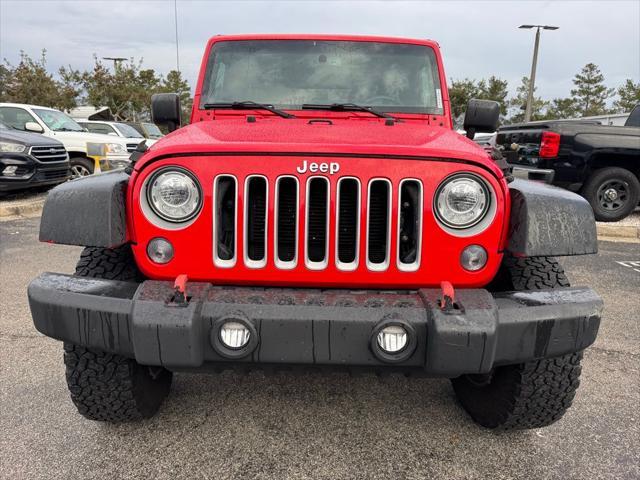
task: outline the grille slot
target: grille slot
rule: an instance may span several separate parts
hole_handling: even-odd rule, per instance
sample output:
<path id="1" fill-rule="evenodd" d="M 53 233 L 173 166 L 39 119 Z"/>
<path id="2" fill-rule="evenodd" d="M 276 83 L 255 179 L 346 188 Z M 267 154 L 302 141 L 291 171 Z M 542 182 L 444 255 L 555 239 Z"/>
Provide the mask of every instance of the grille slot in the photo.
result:
<path id="1" fill-rule="evenodd" d="M 281 268 L 294 268 L 296 264 L 297 259 L 298 237 L 298 182 L 296 178 L 292 177 L 281 177 L 277 179 L 276 190 L 276 230 L 275 234 L 276 252 L 276 265 Z"/>
<path id="2" fill-rule="evenodd" d="M 337 267 L 344 270 L 351 270 L 357 268 L 358 258 L 357 254 L 359 242 L 360 218 L 360 185 L 358 180 L 354 178 L 341 178 L 338 184 L 337 213 Z"/>
<path id="3" fill-rule="evenodd" d="M 245 262 L 248 266 L 256 268 L 264 266 L 266 262 L 267 234 L 266 230 L 267 222 L 267 209 L 268 187 L 266 178 L 261 176 L 252 176 L 247 178 L 245 190 L 245 247 L 246 257 Z"/>
<path id="4" fill-rule="evenodd" d="M 422 185 L 418 180 L 406 179 L 400 183 L 400 189 L 398 211 L 398 268 L 405 271 L 413 271 L 419 268 L 421 248 L 422 226 Z"/>
<path id="5" fill-rule="evenodd" d="M 66 178 L 69 174 L 69 170 L 65 168 L 66 169 L 47 170 L 43 170 L 41 173 L 41 177 L 47 180 L 61 179 Z"/>
<path id="6" fill-rule="evenodd" d="M 235 177 L 227 175 L 221 175 L 216 178 L 214 185 L 214 262 L 217 266 L 224 267 L 230 267 L 234 265 L 236 257 L 237 205 L 237 183 Z"/>
<path id="7" fill-rule="evenodd" d="M 376 179 L 369 182 L 368 197 L 367 249 L 367 264 L 369 269 L 379 271 L 384 270 L 388 267 L 389 261 L 389 256 L 390 208 L 391 200 L 390 181 L 381 179 Z"/>
<path id="8" fill-rule="evenodd" d="M 137 148 L 138 144 L 139 143 L 127 143 L 126 146 L 128 152 L 131 153 Z"/>
<path id="9" fill-rule="evenodd" d="M 327 178 L 323 177 L 313 177 L 308 180 L 307 186 L 306 217 L 307 224 L 306 227 L 306 242 L 307 266 L 310 268 L 320 269 L 326 267 L 328 255 L 328 241 L 327 241 L 329 225 L 328 207 L 329 203 L 329 183 Z"/>
<path id="10" fill-rule="evenodd" d="M 46 146 L 35 146 L 31 147 L 30 154 L 38 160 L 42 162 L 58 162 L 67 160 L 67 153 L 64 147 L 60 145 L 48 145 Z"/>

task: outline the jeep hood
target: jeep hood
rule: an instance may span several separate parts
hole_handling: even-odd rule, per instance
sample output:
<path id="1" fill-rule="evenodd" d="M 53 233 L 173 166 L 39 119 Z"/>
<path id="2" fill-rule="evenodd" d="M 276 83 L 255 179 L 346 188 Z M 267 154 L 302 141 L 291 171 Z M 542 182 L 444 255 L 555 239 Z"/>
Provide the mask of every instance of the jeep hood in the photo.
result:
<path id="1" fill-rule="evenodd" d="M 489 167 L 501 176 L 499 169 L 484 150 L 472 141 L 449 129 L 430 125 L 423 121 L 419 122 L 408 120 L 385 126 L 384 120 L 370 119 L 332 119 L 331 125 L 325 121 L 302 119 L 259 118 L 251 124 L 243 117 L 234 119 L 203 121 L 182 128 L 162 138 L 150 148 L 150 155 L 145 155 L 145 160 L 165 156 L 190 154 L 241 153 L 325 154 L 338 155 L 344 154 L 368 156 L 397 156 L 427 158 L 439 158 L 463 160 Z"/>

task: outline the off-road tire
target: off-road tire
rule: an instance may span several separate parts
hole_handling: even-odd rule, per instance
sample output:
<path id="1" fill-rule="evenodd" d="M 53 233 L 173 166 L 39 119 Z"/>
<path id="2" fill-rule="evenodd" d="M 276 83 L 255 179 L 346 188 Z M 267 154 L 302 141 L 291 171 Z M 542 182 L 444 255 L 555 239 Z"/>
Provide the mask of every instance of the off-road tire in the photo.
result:
<path id="1" fill-rule="evenodd" d="M 153 416 L 169 393 L 172 380 L 172 372 L 160 367 L 150 367 L 138 364 L 135 360 L 119 355 L 68 343 L 64 343 L 64 361 L 66 368 L 66 379 L 72 400 L 79 412 L 88 419 L 115 423 L 139 420 Z M 143 279 L 133 259 L 130 247 L 127 245 L 116 249 L 85 248 L 76 267 L 76 276 L 128 281 L 139 281 Z"/>
<path id="2" fill-rule="evenodd" d="M 640 182 L 636 176 L 630 171 L 626 169 L 617 167 L 607 167 L 595 171 L 588 179 L 582 189 L 582 194 L 588 201 L 592 207 L 596 221 L 613 222 L 621 220 L 631 214 L 638 205 L 640 198 Z M 599 189 L 609 182 L 619 182 L 626 190 L 626 201 L 622 206 L 614 210 L 605 208 L 601 203 L 599 196 Z"/>
<path id="3" fill-rule="evenodd" d="M 75 275 L 77 276 L 126 281 L 140 282 L 144 279 L 135 262 L 129 245 L 125 245 L 114 249 L 110 249 L 94 247 L 88 247 L 83 250 L 76 266 Z"/>
<path id="4" fill-rule="evenodd" d="M 172 372 L 162 368 L 153 369 L 139 364 L 134 360 L 119 355 L 107 353 L 72 344 L 64 343 L 64 360 L 66 368 L 66 378 L 71 397 L 80 414 L 91 420 L 119 423 L 140 420 L 154 415 L 169 392 L 172 379 Z"/>
<path id="5" fill-rule="evenodd" d="M 549 425 L 560 419 L 571 405 L 579 384 L 582 351 L 553 358 L 545 358 L 520 364 L 497 367 L 487 375 L 464 375 L 452 380 L 454 390 L 459 401 L 475 422 L 485 427 L 505 430 L 537 428 Z M 494 287 L 498 290 L 534 290 L 570 286 L 561 266 L 551 257 L 522 258 L 505 257 Z"/>
<path id="6" fill-rule="evenodd" d="M 496 276 L 488 288 L 492 292 L 516 291 L 545 289 L 561 287 L 569 287 L 570 283 L 563 269 L 557 261 L 552 257 L 529 257 L 519 258 L 509 255 L 505 255 L 500 268 Z"/>

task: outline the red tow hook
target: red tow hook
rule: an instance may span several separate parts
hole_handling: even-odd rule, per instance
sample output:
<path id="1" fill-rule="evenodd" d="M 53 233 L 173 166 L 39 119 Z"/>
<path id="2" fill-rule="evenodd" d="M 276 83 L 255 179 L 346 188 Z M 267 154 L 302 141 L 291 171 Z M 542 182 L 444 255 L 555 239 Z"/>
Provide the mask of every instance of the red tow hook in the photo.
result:
<path id="1" fill-rule="evenodd" d="M 181 274 L 176 277 L 174 284 L 175 293 L 173 298 L 172 303 L 179 305 L 187 305 L 186 285 L 188 280 L 187 274 Z"/>
<path id="2" fill-rule="evenodd" d="M 451 283 L 447 281 L 442 281 L 440 285 L 442 292 L 442 298 L 440 302 L 440 309 L 446 312 L 451 310 L 454 308 L 455 296 L 455 292 L 453 287 Z"/>

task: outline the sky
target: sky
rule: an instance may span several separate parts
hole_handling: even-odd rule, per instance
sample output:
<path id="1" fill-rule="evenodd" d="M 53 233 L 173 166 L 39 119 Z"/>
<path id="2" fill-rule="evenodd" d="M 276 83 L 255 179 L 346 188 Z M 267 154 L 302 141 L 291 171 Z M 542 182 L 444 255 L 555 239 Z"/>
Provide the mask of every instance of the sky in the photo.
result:
<path id="1" fill-rule="evenodd" d="M 369 34 L 433 39 L 441 45 L 447 79 L 482 78 L 495 75 L 509 81 L 510 92 L 514 92 L 522 76 L 529 76 L 535 31 L 517 29 L 520 24 L 543 24 L 560 26 L 559 30 L 542 32 L 536 79 L 537 93 L 546 99 L 568 96 L 574 75 L 589 61 L 600 67 L 608 86 L 617 87 L 628 77 L 640 81 L 640 0 L 560 1 L 337 1 L 248 1 L 176 0 L 180 69 L 193 88 L 207 39 L 216 34 L 261 33 L 326 33 Z M 163 74 L 176 67 L 174 0 L 110 0 L 0 0 L 0 57 L 14 64 L 18 63 L 21 50 L 36 58 L 46 47 L 49 68 L 54 72 L 61 66 L 70 65 L 77 69 L 89 69 L 93 64 L 93 55 L 144 59 L 144 65 Z"/>

